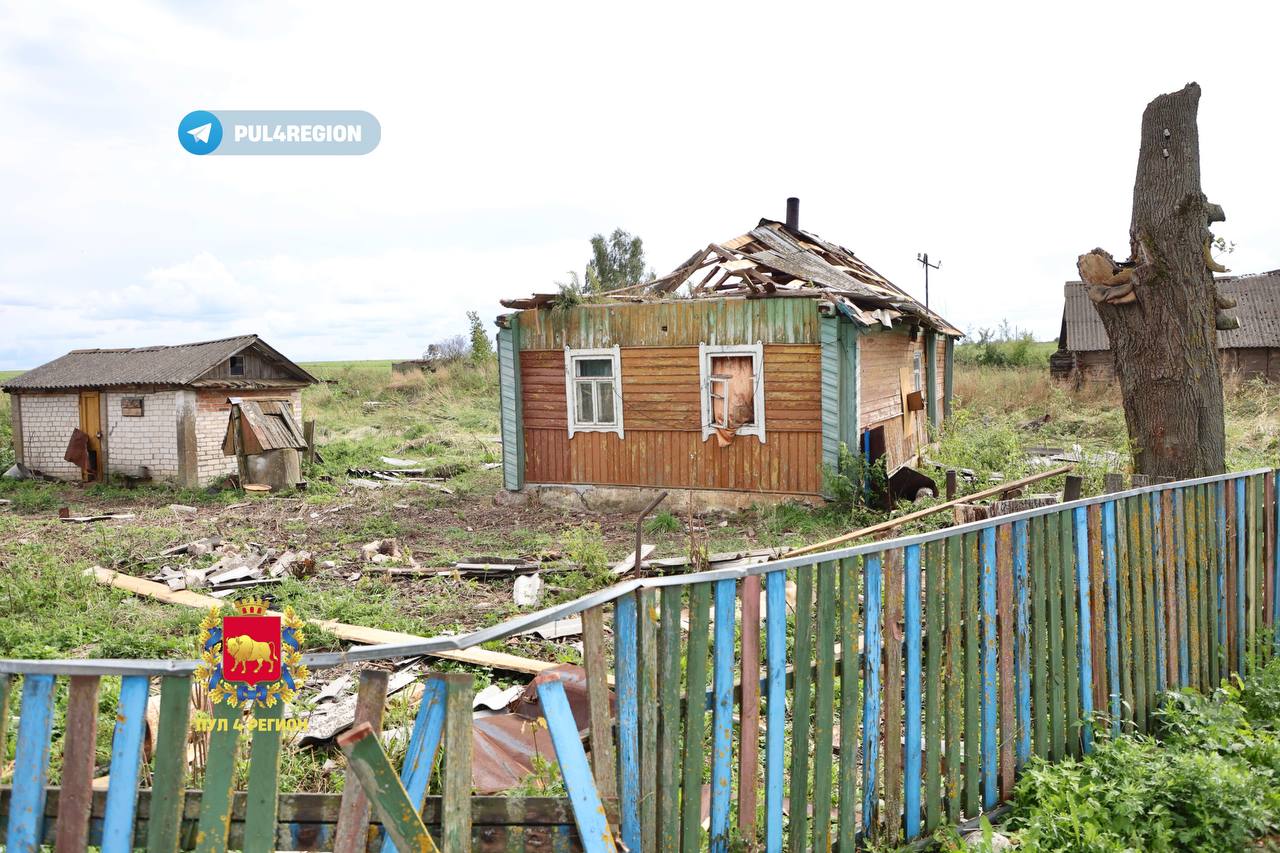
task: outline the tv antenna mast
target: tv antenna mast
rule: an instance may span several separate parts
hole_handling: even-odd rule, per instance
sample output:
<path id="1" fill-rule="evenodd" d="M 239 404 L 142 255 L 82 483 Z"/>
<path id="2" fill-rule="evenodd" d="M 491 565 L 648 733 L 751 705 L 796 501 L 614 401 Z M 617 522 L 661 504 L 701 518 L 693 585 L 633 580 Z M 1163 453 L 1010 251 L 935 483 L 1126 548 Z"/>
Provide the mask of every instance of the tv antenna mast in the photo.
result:
<path id="1" fill-rule="evenodd" d="M 940 259 L 935 265 L 930 263 L 928 254 L 927 253 L 918 253 L 917 257 L 917 261 L 921 263 L 924 269 L 925 281 L 925 306 L 928 311 L 930 302 L 929 295 L 929 269 L 937 270 L 941 268 L 941 263 Z"/>

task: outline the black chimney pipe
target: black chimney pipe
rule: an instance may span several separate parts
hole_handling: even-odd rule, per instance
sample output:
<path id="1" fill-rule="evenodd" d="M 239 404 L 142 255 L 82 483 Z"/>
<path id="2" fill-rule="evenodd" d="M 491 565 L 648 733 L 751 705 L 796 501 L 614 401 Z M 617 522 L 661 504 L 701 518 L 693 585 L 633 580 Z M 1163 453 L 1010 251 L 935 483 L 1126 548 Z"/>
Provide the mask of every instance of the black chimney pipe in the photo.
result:
<path id="1" fill-rule="evenodd" d="M 785 223 L 788 228 L 795 230 L 799 230 L 799 199 L 796 197 L 789 197 L 786 201 L 786 218 Z"/>

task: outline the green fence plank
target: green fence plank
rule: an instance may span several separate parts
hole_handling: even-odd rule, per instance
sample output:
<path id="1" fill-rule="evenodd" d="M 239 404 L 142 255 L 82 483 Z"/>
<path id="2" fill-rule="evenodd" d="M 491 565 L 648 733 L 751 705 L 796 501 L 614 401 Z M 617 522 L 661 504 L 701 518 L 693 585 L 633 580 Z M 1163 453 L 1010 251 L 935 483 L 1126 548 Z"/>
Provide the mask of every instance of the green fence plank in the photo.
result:
<path id="1" fill-rule="evenodd" d="M 963 556 L 961 536 L 953 536 L 946 540 L 945 581 L 946 668 L 945 697 L 946 808 L 947 820 L 954 824 L 960 822 L 963 811 L 960 797 L 963 762 L 960 734 L 962 726 L 962 700 L 964 688 L 962 638 L 963 610 Z"/>
<path id="2" fill-rule="evenodd" d="M 861 709 L 859 682 L 858 623 L 859 572 L 857 559 L 850 557 L 840 561 L 840 599 L 841 683 L 840 748 L 838 801 L 839 809 L 838 842 L 840 850 L 853 850 L 858 829 L 857 814 L 858 793 L 857 787 L 858 754 L 861 726 Z"/>
<path id="3" fill-rule="evenodd" d="M 814 725 L 813 800 L 813 844 L 815 850 L 828 850 L 832 847 L 831 828 L 831 806 L 834 734 L 834 643 L 837 564 L 831 562 L 819 565 L 817 583 L 816 670 Z"/>
<path id="4" fill-rule="evenodd" d="M 884 673 L 883 677 L 884 739 L 884 799 L 883 828 L 885 841 L 892 846 L 901 838 L 904 785 L 903 762 L 903 704 L 904 676 L 903 672 L 904 562 L 902 549 L 886 551 L 884 565 Z"/>
<path id="5" fill-rule="evenodd" d="M 924 594 L 926 629 L 925 638 L 924 709 L 925 763 L 924 778 L 925 834 L 932 834 L 941 822 L 942 808 L 941 774 L 942 760 L 942 717 L 940 703 L 942 672 L 944 586 L 943 581 L 943 541 L 936 541 L 927 544 L 924 550 L 925 566 L 925 581 Z"/>
<path id="6" fill-rule="evenodd" d="M 1147 727 L 1151 726 L 1155 708 L 1159 698 L 1159 690 L 1157 674 L 1159 659 L 1158 650 L 1159 646 L 1155 615 L 1156 610 L 1155 555 L 1152 533 L 1151 493 L 1147 493 L 1141 496 L 1138 515 L 1138 526 L 1141 534 L 1142 552 L 1142 616 L 1144 637 L 1146 701 L 1144 705 L 1144 716 Z"/>
<path id="7" fill-rule="evenodd" d="M 637 591 L 638 619 L 638 649 L 637 653 L 640 744 L 640 796 L 639 809 L 642 843 L 645 850 L 657 849 L 657 779 L 658 775 L 657 676 L 658 669 L 657 646 L 656 591 L 651 589 Z"/>
<path id="8" fill-rule="evenodd" d="M 1263 478 L 1260 474 L 1250 477 L 1246 490 L 1248 499 L 1247 576 L 1250 592 L 1250 605 L 1248 609 L 1248 640 L 1246 647 L 1251 659 L 1260 651 L 1260 632 L 1264 624 L 1262 609 L 1263 598 L 1261 564 L 1261 546 L 1262 538 L 1259 534 L 1262 520 L 1261 514 Z"/>
<path id="9" fill-rule="evenodd" d="M 1059 660 L 1061 652 L 1057 620 L 1050 625 L 1048 619 L 1051 587 L 1048 578 L 1057 574 L 1046 569 L 1046 554 L 1049 542 L 1049 529 L 1056 529 L 1056 517 L 1041 516 L 1030 520 L 1028 525 L 1030 576 L 1032 650 L 1031 667 L 1032 691 L 1032 738 L 1034 754 L 1041 757 L 1048 757 L 1050 749 L 1050 722 L 1060 717 L 1061 705 L 1056 703 L 1051 710 L 1047 699 L 1051 692 L 1049 684 L 1053 671 L 1051 661 L 1055 652 Z M 1048 524 L 1051 517 L 1054 525 Z"/>
<path id="10" fill-rule="evenodd" d="M 964 630 L 964 813 L 972 817 L 981 813 L 980 770 L 981 757 L 979 732 L 981 724 L 979 706 L 979 665 L 982 652 L 979 636 L 980 608 L 978 537 L 977 533 L 965 533 L 963 537 L 963 579 L 965 623 Z"/>
<path id="11" fill-rule="evenodd" d="M 0 674 L 0 760 L 7 760 L 7 733 L 9 697 L 12 690 L 14 679 L 10 674 Z"/>
<path id="12" fill-rule="evenodd" d="M 810 729 L 811 723 L 811 670 L 813 651 L 813 566 L 803 566 L 796 569 L 796 591 L 794 649 L 792 661 L 795 675 L 792 701 L 792 742 L 789 814 L 790 846 L 793 853 L 800 853 L 807 848 L 808 841 Z"/>
<path id="13" fill-rule="evenodd" d="M 180 828 L 183 805 L 187 764 L 187 745 L 191 706 L 191 677 L 166 677 L 161 679 L 161 693 L 158 730 L 154 742 L 153 779 L 148 826 L 147 851 L 177 851 L 180 845 Z"/>
<path id="14" fill-rule="evenodd" d="M 447 673 L 446 678 L 446 711 L 444 741 L 445 754 L 444 758 L 442 818 L 442 848 L 450 853 L 469 853 L 472 840 L 472 815 L 471 810 L 473 742 L 472 718 L 473 712 L 474 678 L 470 673 Z"/>
<path id="15" fill-rule="evenodd" d="M 281 737 L 279 721 L 283 719 L 283 701 L 276 700 L 270 707 L 256 706 L 253 712 L 254 729 L 250 747 L 250 761 L 244 834 L 244 850 L 248 853 L 268 852 L 275 850 L 275 831 L 277 816 Z"/>
<path id="16" fill-rule="evenodd" d="M 1207 693 L 1218 685 L 1218 669 L 1216 649 L 1216 616 L 1217 586 L 1215 578 L 1216 568 L 1210 559 L 1216 538 L 1210 534 L 1214 527 L 1213 516 L 1209 513 L 1208 485 L 1196 486 L 1197 497 L 1198 539 L 1198 556 L 1201 575 L 1201 650 L 1205 681 L 1202 689 Z"/>
<path id="17" fill-rule="evenodd" d="M 1012 524 L 1006 523 L 997 526 L 997 547 L 996 551 L 998 639 L 999 743 L 999 795 L 1001 800 L 1007 800 L 1012 794 L 1015 772 L 1015 744 L 1017 737 L 1016 690 L 1014 655 L 1016 632 L 1015 622 L 1014 567 L 1012 548 Z"/>
<path id="18" fill-rule="evenodd" d="M 212 727 L 207 755 L 202 798 L 197 828 L 195 850 L 199 853 L 221 853 L 226 850 L 230 824 L 235 767 L 239 743 L 239 733 L 234 726 L 243 718 L 240 704 L 217 703 L 213 706 L 211 719 Z"/>
<path id="19" fill-rule="evenodd" d="M 1095 680 L 1103 677 L 1102 672 L 1092 669 L 1092 656 L 1089 662 L 1081 660 L 1081 644 L 1078 629 L 1081 617 L 1078 613 L 1077 558 L 1076 533 L 1084 534 L 1085 528 L 1075 525 L 1072 512 L 1061 512 L 1056 515 L 1059 527 L 1058 546 L 1061 555 L 1057 567 L 1060 573 L 1060 582 L 1057 586 L 1060 599 L 1051 605 L 1055 615 L 1061 607 L 1063 638 L 1060 664 L 1065 669 L 1065 679 L 1060 674 L 1055 678 L 1058 684 L 1065 682 L 1065 716 L 1068 751 L 1074 756 L 1080 755 L 1081 735 L 1080 725 L 1081 713 L 1081 674 L 1087 662 Z M 1057 705 L 1060 701 L 1054 697 L 1050 701 Z M 1101 615 L 1090 614 L 1092 618 L 1101 619 Z M 1086 546 L 1085 553 L 1092 553 Z"/>
<path id="20" fill-rule="evenodd" d="M 1149 563 L 1146 532 L 1142 524 L 1142 506 L 1143 496 L 1129 498 L 1128 513 L 1129 543 L 1129 580 L 1133 585 L 1134 685 L 1134 721 L 1140 731 L 1147 731 L 1151 720 L 1151 703 L 1148 698 L 1155 692 L 1156 685 L 1152 683 L 1152 676 L 1156 669 L 1152 665 L 1153 658 L 1152 649 L 1155 644 L 1148 630 L 1152 623 L 1147 620 L 1148 602 L 1147 567 Z"/>
<path id="21" fill-rule="evenodd" d="M 669 853 L 679 850 L 680 832 L 679 809 L 681 702 L 681 635 L 680 614 L 683 586 L 667 586 L 661 590 L 661 619 L 658 642 L 660 703 L 659 708 L 660 735 L 658 753 L 658 825 L 659 833 L 657 849 Z"/>
<path id="22" fill-rule="evenodd" d="M 1116 501 L 1116 541 L 1118 576 L 1117 593 L 1117 610 L 1119 634 L 1119 658 L 1123 730 L 1132 732 L 1134 725 L 1135 694 L 1134 667 L 1135 658 L 1134 651 L 1131 563 L 1129 553 L 1128 520 L 1128 500 L 1121 498 Z"/>
<path id="23" fill-rule="evenodd" d="M 1180 627 L 1178 619 L 1179 607 L 1176 577 L 1177 552 L 1174 534 L 1174 515 L 1173 490 L 1166 490 L 1160 494 L 1161 508 L 1161 521 L 1159 533 L 1162 543 L 1165 607 L 1164 615 L 1165 623 L 1166 683 L 1167 689 L 1175 689 L 1179 684 L 1180 660 Z"/>
<path id="24" fill-rule="evenodd" d="M 1055 516 L 1033 520 L 1033 565 L 1037 570 L 1034 581 L 1038 609 L 1035 615 L 1037 640 L 1043 644 L 1045 679 L 1037 680 L 1036 753 L 1059 761 L 1064 752 L 1067 721 L 1065 713 L 1064 659 L 1061 627 L 1063 607 L 1059 516 Z M 1038 556 L 1035 547 L 1037 537 L 1042 541 Z M 1041 726 L 1047 722 L 1047 730 L 1041 733 Z"/>
<path id="25" fill-rule="evenodd" d="M 701 850 L 701 793 L 705 767 L 705 741 L 706 707 L 704 702 L 686 701 L 685 706 L 686 715 L 682 777 L 681 837 L 681 849 L 687 853 L 696 853 Z M 709 615 L 712 585 L 704 582 L 692 585 L 690 592 L 690 624 L 687 647 L 686 678 L 686 697 L 705 697 L 708 677 Z"/>
<path id="26" fill-rule="evenodd" d="M 1199 514 L 1198 497 L 1195 487 L 1188 487 L 1183 490 L 1183 521 L 1186 587 L 1188 646 L 1188 655 L 1190 663 L 1190 680 L 1188 686 L 1204 689 L 1208 680 L 1202 653 L 1202 618 L 1201 569 L 1199 551 Z"/>

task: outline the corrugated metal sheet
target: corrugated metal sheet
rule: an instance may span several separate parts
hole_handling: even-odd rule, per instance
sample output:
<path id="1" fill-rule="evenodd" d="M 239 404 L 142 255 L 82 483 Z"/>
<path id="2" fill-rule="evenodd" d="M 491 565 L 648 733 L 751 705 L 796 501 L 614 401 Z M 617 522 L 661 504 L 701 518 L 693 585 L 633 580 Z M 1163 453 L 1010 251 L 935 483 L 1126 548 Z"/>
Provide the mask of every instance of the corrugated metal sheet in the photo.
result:
<path id="1" fill-rule="evenodd" d="M 698 344 L 799 343 L 815 344 L 819 342 L 817 299 L 748 299 L 676 300 L 652 303 L 584 305 L 561 311 L 547 309 L 521 312 L 517 316 L 520 328 L 519 345 L 521 350 L 538 350 L 619 346 L 694 346 Z"/>
<path id="2" fill-rule="evenodd" d="M 93 349 L 75 350 L 55 360 L 26 372 L 0 386 L 9 391 L 81 388 L 101 388 L 138 385 L 187 385 L 232 356 L 255 344 L 280 357 L 302 381 L 315 382 L 314 378 L 267 346 L 254 334 L 224 339 L 171 346 L 154 346 L 129 349 Z"/>
<path id="3" fill-rule="evenodd" d="M 1238 300 L 1238 307 L 1232 311 L 1240 320 L 1240 329 L 1218 332 L 1218 348 L 1223 349 L 1280 347 L 1280 270 L 1260 274 L 1222 277 L 1215 280 L 1220 293 Z M 1065 286 L 1064 318 L 1066 334 L 1064 349 L 1079 352 L 1110 350 L 1109 339 L 1094 304 L 1090 301 L 1082 282 L 1068 282 Z"/>

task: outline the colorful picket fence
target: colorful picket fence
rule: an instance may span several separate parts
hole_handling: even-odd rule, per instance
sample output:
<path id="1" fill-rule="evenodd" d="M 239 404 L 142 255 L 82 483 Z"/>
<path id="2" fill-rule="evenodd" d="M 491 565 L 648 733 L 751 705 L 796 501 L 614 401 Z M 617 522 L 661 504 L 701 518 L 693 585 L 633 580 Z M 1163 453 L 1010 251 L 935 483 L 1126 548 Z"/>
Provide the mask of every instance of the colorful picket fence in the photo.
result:
<path id="1" fill-rule="evenodd" d="M 577 613 L 582 614 L 589 709 L 588 757 L 559 683 L 541 677 L 537 685 L 569 797 L 549 800 L 509 799 L 506 809 L 470 795 L 470 679 L 430 676 L 402 769 L 391 768 L 375 737 L 386 682 L 365 671 L 357 727 L 340 739 L 351 774 L 342 797 L 279 793 L 280 730 L 254 731 L 246 791 L 232 790 L 235 742 L 229 737 L 211 746 L 202 791 L 184 792 L 189 673 L 194 662 L 0 661 L 0 706 L 17 674 L 22 691 L 13 786 L 0 792 L 10 851 L 102 845 L 102 850 L 357 849 L 726 851 L 740 842 L 770 851 L 856 849 L 867 840 L 907 842 L 991 810 L 1010 795 L 1021 768 L 1034 756 L 1053 760 L 1090 751 L 1098 726 L 1114 731 L 1148 731 L 1164 690 L 1186 686 L 1204 691 L 1274 653 L 1280 590 L 1275 471 L 1257 470 L 1118 492 L 923 534 L 743 568 L 635 580 L 471 635 L 307 656 L 312 668 L 359 660 L 389 659 L 477 645 Z M 108 791 L 102 796 L 90 790 L 99 677 L 122 676 Z M 69 676 L 61 788 L 46 789 L 55 697 L 59 676 Z M 140 762 L 141 719 L 153 676 L 160 679 L 161 725 L 149 767 Z M 428 779 L 443 751 L 442 798 L 427 798 Z M 139 796 L 139 779 L 149 772 L 153 784 Z M 506 824 L 482 823 L 501 812 Z"/>

